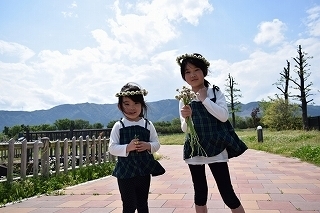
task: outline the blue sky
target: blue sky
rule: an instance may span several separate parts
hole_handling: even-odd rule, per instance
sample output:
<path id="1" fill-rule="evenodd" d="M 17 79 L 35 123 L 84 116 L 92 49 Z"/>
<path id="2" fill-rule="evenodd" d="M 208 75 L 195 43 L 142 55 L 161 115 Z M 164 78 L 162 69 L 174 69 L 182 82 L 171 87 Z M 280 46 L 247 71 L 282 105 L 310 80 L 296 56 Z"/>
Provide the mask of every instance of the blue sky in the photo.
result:
<path id="1" fill-rule="evenodd" d="M 243 103 L 265 100 L 280 92 L 273 84 L 278 81 L 287 59 L 291 64 L 291 75 L 296 78 L 293 58 L 297 56 L 297 46 L 301 45 L 303 51 L 314 57 L 308 61 L 311 74 L 306 83 L 312 83 L 309 99 L 314 99 L 314 105 L 320 105 L 320 2 L 316 0 L 300 0 L 296 1 L 286 0 L 245 0 L 239 1 L 223 0 L 186 0 L 176 1 L 166 0 L 124 1 L 120 0 L 114 1 L 70 1 L 66 0 L 44 1 L 37 0 L 23 1 L 12 0 L 0 2 L 0 110 L 15 110 L 31 111 L 51 108 L 60 104 L 93 103 L 101 104 L 118 102 L 115 95 L 126 82 L 136 82 L 150 92 L 146 98 L 148 102 L 174 98 L 177 89 L 187 84 L 181 79 L 179 68 L 174 59 L 181 54 L 197 52 L 202 54 L 211 64 L 207 80 L 213 84 L 218 85 L 224 92 L 227 77 L 229 73 L 236 81 L 243 97 L 238 100 Z M 291 90 L 294 95 L 299 91 Z"/>

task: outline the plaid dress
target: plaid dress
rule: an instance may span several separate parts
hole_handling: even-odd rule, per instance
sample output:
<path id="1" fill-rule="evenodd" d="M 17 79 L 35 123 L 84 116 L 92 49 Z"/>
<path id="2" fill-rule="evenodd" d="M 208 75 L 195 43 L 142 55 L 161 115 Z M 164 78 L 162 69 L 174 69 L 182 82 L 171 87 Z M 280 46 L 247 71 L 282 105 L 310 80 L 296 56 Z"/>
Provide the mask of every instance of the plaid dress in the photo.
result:
<path id="1" fill-rule="evenodd" d="M 235 132 L 229 120 L 222 122 L 209 113 L 205 107 L 201 102 L 193 101 L 190 104 L 192 111 L 192 118 L 194 126 L 199 138 L 199 142 L 206 153 L 208 157 L 212 157 L 220 153 L 225 149 L 227 150 L 229 159 L 240 155 L 248 149 L 245 143 L 241 140 L 239 138 Z M 184 145 L 184 159 L 190 158 L 191 152 L 191 148 L 190 143 L 188 137 L 186 137 Z M 193 156 L 201 156 L 201 155 L 196 148 Z M 215 98 L 210 100 L 215 102 Z"/>
<path id="2" fill-rule="evenodd" d="M 127 157 L 119 157 L 112 175 L 120 179 L 125 179 L 134 177 L 139 176 L 144 176 L 152 174 L 154 175 L 158 175 L 163 172 L 164 168 L 159 164 L 159 162 L 154 159 L 153 155 L 146 151 L 141 152 L 131 151 Z M 120 132 L 120 144 L 126 144 L 130 143 L 132 139 L 137 138 L 142 141 L 146 142 L 150 141 L 150 132 L 147 128 L 148 121 L 149 120 L 145 119 L 145 128 L 138 125 L 125 127 L 122 121 L 120 121 L 123 127 L 119 130 Z"/>

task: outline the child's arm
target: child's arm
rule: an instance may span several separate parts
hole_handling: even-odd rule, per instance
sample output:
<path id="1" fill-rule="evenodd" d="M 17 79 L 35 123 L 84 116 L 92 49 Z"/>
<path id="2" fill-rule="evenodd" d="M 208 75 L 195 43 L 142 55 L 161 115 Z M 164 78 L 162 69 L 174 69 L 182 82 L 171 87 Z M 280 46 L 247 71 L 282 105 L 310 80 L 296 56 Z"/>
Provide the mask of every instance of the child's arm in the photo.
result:
<path id="1" fill-rule="evenodd" d="M 209 98 L 207 98 L 202 102 L 203 104 L 210 114 L 211 114 L 215 117 L 222 122 L 226 122 L 228 120 L 229 114 L 227 105 L 226 100 L 224 95 L 219 89 L 219 91 L 217 90 L 215 91 L 216 95 L 216 102 L 211 101 Z M 208 88 L 210 96 L 214 97 L 213 96 L 213 90 Z"/>
<path id="2" fill-rule="evenodd" d="M 120 138 L 119 130 L 121 125 L 119 121 L 115 123 L 112 129 L 110 134 L 109 145 L 109 153 L 115 156 L 126 157 L 128 156 L 129 152 L 135 150 L 135 145 L 134 143 L 136 140 L 137 139 L 133 140 L 128 144 L 121 145 L 119 140 Z"/>
<path id="3" fill-rule="evenodd" d="M 160 144 L 159 140 L 158 135 L 154 126 L 152 122 L 150 121 L 149 120 L 150 124 L 150 144 L 151 146 L 150 150 L 151 154 L 158 151 L 160 148 Z"/>
<path id="4" fill-rule="evenodd" d="M 182 111 L 181 111 L 183 107 L 185 107 L 184 103 L 182 103 L 184 102 L 180 100 L 179 103 L 179 112 L 181 124 L 181 130 L 184 132 L 188 131 L 187 130 L 187 125 L 185 119 L 182 115 Z"/>

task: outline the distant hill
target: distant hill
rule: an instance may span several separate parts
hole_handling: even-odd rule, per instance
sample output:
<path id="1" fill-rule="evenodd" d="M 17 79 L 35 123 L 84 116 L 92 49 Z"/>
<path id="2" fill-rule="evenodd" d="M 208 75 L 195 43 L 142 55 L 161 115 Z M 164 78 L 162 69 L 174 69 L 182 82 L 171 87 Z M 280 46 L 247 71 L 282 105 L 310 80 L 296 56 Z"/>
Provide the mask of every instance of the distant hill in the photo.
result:
<path id="1" fill-rule="evenodd" d="M 120 119 L 123 115 L 118 109 L 116 104 L 104 104 L 84 103 L 79 104 L 66 104 L 57 106 L 47 110 L 38 110 L 30 112 L 22 111 L 0 111 L 0 131 L 2 132 L 5 126 L 10 127 L 16 125 L 29 125 L 52 124 L 57 120 L 66 118 L 71 120 L 80 119 L 88 121 L 90 124 L 99 123 L 106 125 L 111 121 Z M 148 103 L 148 119 L 153 122 L 166 121 L 172 121 L 172 119 L 179 117 L 178 102 L 175 98 Z M 258 107 L 258 102 L 251 102 L 247 104 L 241 104 L 241 112 L 237 113 L 238 116 L 245 117 L 251 117 L 252 109 Z M 308 116 L 320 116 L 320 106 L 312 106 L 308 106 Z"/>

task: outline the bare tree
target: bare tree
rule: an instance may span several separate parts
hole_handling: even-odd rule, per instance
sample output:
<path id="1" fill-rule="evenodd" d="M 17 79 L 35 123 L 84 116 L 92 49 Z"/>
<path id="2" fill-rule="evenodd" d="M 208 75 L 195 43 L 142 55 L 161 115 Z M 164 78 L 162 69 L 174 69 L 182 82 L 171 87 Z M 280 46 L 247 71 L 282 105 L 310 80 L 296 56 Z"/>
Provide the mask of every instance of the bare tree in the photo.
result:
<path id="1" fill-rule="evenodd" d="M 260 108 L 258 107 L 254 108 L 253 107 L 251 114 L 253 125 L 255 127 L 257 127 L 259 122 L 260 122 L 260 117 L 259 119 L 258 115 L 260 112 Z"/>
<path id="2" fill-rule="evenodd" d="M 280 73 L 280 79 L 275 83 L 272 85 L 277 85 L 277 87 L 281 92 L 284 97 L 285 103 L 289 103 L 289 90 L 290 72 L 290 63 L 287 59 L 287 67 L 284 67 L 283 72 Z M 275 95 L 278 97 L 278 94 Z"/>
<path id="3" fill-rule="evenodd" d="M 238 100 L 238 98 L 242 97 L 242 95 L 236 93 L 240 92 L 240 89 L 235 88 L 235 85 L 238 85 L 238 83 L 236 83 L 233 77 L 232 77 L 229 72 L 228 77 L 226 80 L 227 81 L 226 88 L 226 96 L 229 101 L 226 102 L 229 104 L 230 110 L 232 117 L 232 123 L 235 128 L 235 114 L 236 112 L 240 112 L 241 109 L 240 102 L 236 100 Z"/>
<path id="4" fill-rule="evenodd" d="M 302 111 L 302 117 L 303 127 L 306 131 L 308 129 L 307 106 L 308 103 L 313 101 L 313 99 L 309 100 L 306 99 L 311 95 L 314 95 L 309 93 L 311 89 L 310 88 L 313 84 L 312 82 L 308 83 L 307 82 L 308 77 L 312 74 L 311 73 L 307 71 L 311 70 L 308 67 L 310 66 L 307 62 L 308 59 L 312 59 L 314 57 L 310 56 L 307 56 L 307 53 L 303 52 L 302 51 L 301 45 L 299 45 L 297 51 L 298 52 L 298 56 L 294 58 L 293 58 L 296 63 L 294 71 L 298 74 L 298 78 L 294 79 L 290 76 L 290 81 L 292 81 L 295 85 L 296 86 L 292 88 L 300 91 L 300 93 L 301 94 L 289 96 L 297 100 L 299 100 L 301 103 L 300 107 Z"/>

